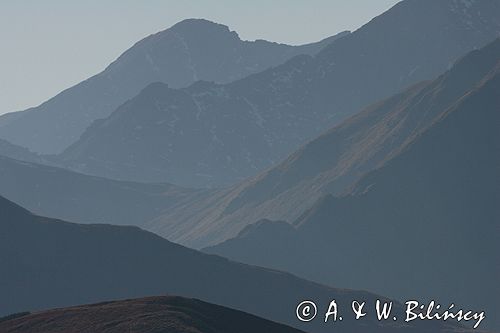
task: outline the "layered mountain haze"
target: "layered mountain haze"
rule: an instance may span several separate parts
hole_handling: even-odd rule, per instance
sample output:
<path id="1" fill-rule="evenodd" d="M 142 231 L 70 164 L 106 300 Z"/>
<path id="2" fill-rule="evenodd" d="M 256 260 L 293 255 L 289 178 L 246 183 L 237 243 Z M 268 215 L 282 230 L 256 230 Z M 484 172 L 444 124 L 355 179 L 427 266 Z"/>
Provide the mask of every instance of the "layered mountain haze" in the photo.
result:
<path id="1" fill-rule="evenodd" d="M 216 201 L 198 201 L 192 207 L 197 207 L 193 215 L 181 210 L 169 211 L 148 223 L 145 228 L 177 242 L 197 248 L 214 244 L 235 236 L 247 225 L 263 219 L 294 221 L 320 198 L 327 194 L 340 194 L 346 191 L 365 173 L 379 167 L 401 151 L 410 142 L 450 108 L 465 94 L 478 85 L 496 65 L 500 53 L 497 40 L 480 52 L 476 51 L 459 60 L 455 66 L 432 82 L 424 82 L 415 85 L 403 92 L 373 105 L 305 145 L 280 164 L 256 177 L 240 184 L 219 194 Z"/>
<path id="2" fill-rule="evenodd" d="M 104 333 L 153 333 L 164 332 L 187 333 L 232 333 L 236 332 L 245 333 L 265 332 L 282 333 L 298 333 L 303 332 L 289 327 L 271 322 L 248 314 L 197 300 L 178 297 L 151 297 L 147 298 L 102 303 L 83 306 L 45 311 L 32 314 L 19 315 L 9 320 L 0 320 L 0 331 L 6 333 L 54 333 L 58 332 L 73 333 L 95 332 Z"/>
<path id="3" fill-rule="evenodd" d="M 187 19 L 137 42 L 100 73 L 64 91 L 37 107 L 0 116 L 0 333 L 150 332 L 201 333 L 266 332 L 301 333 L 463 333 L 500 331 L 500 253 L 500 0 L 403 0 L 353 32 L 346 31 L 314 43 L 295 46 L 259 40 L 246 42 L 227 26 L 202 19 Z M 195 8 L 208 16 L 247 15 L 236 5 L 220 11 L 213 6 Z M 77 25 L 46 35 L 53 41 L 73 37 L 73 29 L 89 34 L 88 25 Z M 254 30 L 264 15 L 279 23 L 268 4 L 259 4 Z M 349 25 L 376 7 L 351 7 Z M 79 15 L 72 6 L 58 8 L 54 17 L 65 18 Z M 141 14 L 125 5 L 119 13 L 139 18 Z M 46 50 L 26 53 L 36 65 Z M 313 17 L 300 10 L 296 22 L 306 22 Z M 181 14 L 184 4 L 171 7 L 173 18 Z M 318 4 L 299 5 L 317 15 Z M 9 35 L 13 43 L 23 40 L 16 31 Z M 98 35 L 100 46 L 114 47 Z M 161 15 L 163 6 L 154 6 L 155 15 Z M 49 11 L 38 16 L 47 21 L 53 7 Z M 116 19 L 104 14 L 106 25 Z M 284 27 L 290 36 L 297 27 Z"/>
<path id="4" fill-rule="evenodd" d="M 76 143 L 69 147 L 60 157 L 64 165 L 82 172 L 116 179 L 152 182 L 169 182 L 187 187 L 226 186 L 255 175 L 283 159 L 301 145 L 365 106 L 394 94 L 419 81 L 433 78 L 448 69 L 460 56 L 493 40 L 500 35 L 500 3 L 491 1 L 425 0 L 405 0 L 354 32 L 333 42 L 313 57 L 305 55 L 292 58 L 284 64 L 226 85 L 199 82 L 185 89 L 173 89 L 164 84 L 154 84 L 147 87 L 137 96 L 121 106 L 106 119 L 93 123 Z"/>
<path id="5" fill-rule="evenodd" d="M 174 88 L 185 87 L 198 80 L 204 80 L 222 83 L 233 81 L 282 63 L 294 56 L 301 54 L 315 54 L 325 46 L 349 32 L 344 32 L 319 42 L 300 46 L 293 46 L 260 40 L 251 42 L 241 40 L 236 32 L 232 31 L 226 26 L 201 19 L 187 19 L 168 29 L 145 38 L 125 52 L 102 72 L 66 90 L 39 106 L 20 112 L 0 116 L 0 137 L 39 153 L 52 154 L 60 152 L 79 138 L 82 133 L 94 120 L 106 117 L 120 105 L 137 94 L 151 82 L 163 82 Z"/>
<path id="6" fill-rule="evenodd" d="M 254 314 L 273 321 L 316 332 L 330 332 L 332 328 L 321 320 L 309 324 L 298 321 L 295 314 L 295 306 L 306 299 L 313 299 L 326 308 L 333 298 L 340 307 L 347 309 L 354 298 L 374 304 L 376 299 L 389 300 L 383 297 L 361 291 L 331 288 L 303 280 L 286 273 L 237 263 L 220 257 L 201 253 L 169 242 L 160 237 L 135 227 L 103 225 L 80 225 L 36 216 L 0 196 L 0 292 L 2 296 L 0 315 L 118 299 L 169 294 L 195 298 Z M 341 332 L 417 332 L 422 333 L 463 331 L 460 326 L 435 322 L 398 323 L 391 320 L 380 322 L 373 316 L 362 321 L 355 320 L 353 316 L 346 315 L 343 321 L 336 323 L 336 331 Z M 404 308 L 396 302 L 392 313 L 403 318 Z M 8 319 L 3 325 L 9 325 Z"/>
<path id="7" fill-rule="evenodd" d="M 243 231 L 238 237 L 206 250 L 251 264 L 283 269 L 313 280 L 345 287 L 355 286 L 401 299 L 416 298 L 434 299 L 446 304 L 452 303 L 480 309 L 492 314 L 499 313 L 498 300 L 491 295 L 498 295 L 500 249 L 498 241 L 500 234 L 499 184 L 500 148 L 500 39 L 480 50 L 472 52 L 441 77 L 421 87 L 405 99 L 393 98 L 358 116 L 309 145 L 321 147 L 321 142 L 354 125 L 366 125 L 366 119 L 380 119 L 369 127 L 366 138 L 375 143 L 384 135 L 384 149 L 372 149 L 378 147 L 364 144 L 374 154 L 370 158 L 384 152 L 387 160 L 380 159 L 380 167 L 363 176 L 354 186 L 349 194 L 341 197 L 327 196 L 293 222 L 294 227 L 283 232 L 283 224 L 265 221 Z M 487 318 L 486 327 L 500 328 L 499 320 L 493 315 Z M 329 253 L 319 257 L 317 253 Z"/>
<path id="8" fill-rule="evenodd" d="M 185 207 L 188 203 L 211 197 L 213 191 L 188 189 L 168 184 L 146 184 L 116 181 L 103 178 L 85 175 L 62 169 L 8 158 L 0 155 L 0 194 L 39 215 L 83 223 L 108 223 L 120 225 L 131 225 L 142 226 L 147 222 L 175 208 Z"/>

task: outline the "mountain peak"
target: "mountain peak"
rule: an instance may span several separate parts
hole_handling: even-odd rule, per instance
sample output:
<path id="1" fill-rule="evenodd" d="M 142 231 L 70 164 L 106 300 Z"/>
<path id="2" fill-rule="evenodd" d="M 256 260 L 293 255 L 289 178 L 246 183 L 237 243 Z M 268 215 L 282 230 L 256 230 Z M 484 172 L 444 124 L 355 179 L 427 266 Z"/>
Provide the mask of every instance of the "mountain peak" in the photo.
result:
<path id="1" fill-rule="evenodd" d="M 188 26 L 199 27 L 207 27 L 209 26 L 222 28 L 226 30 L 230 29 L 225 25 L 218 23 L 202 18 L 189 18 L 180 21 L 175 24 L 171 27 L 171 29 L 180 28 Z"/>
<path id="2" fill-rule="evenodd" d="M 211 34 L 215 33 L 222 34 L 230 34 L 239 39 L 238 35 L 235 31 L 231 31 L 228 26 L 218 23 L 204 19 L 196 18 L 188 18 L 190 19 L 185 19 L 175 24 L 171 27 L 165 31 L 173 32 L 182 34 L 191 33 L 201 33 L 205 34 L 209 33 Z"/>

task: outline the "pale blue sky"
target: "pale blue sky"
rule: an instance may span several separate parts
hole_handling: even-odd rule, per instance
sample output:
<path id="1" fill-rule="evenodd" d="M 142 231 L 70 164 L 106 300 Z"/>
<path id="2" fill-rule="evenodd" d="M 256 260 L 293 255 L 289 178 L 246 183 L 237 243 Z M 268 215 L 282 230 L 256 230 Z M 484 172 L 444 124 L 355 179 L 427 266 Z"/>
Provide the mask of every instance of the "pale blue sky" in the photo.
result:
<path id="1" fill-rule="evenodd" d="M 147 35 L 167 28 L 184 18 L 204 18 L 227 25 L 239 33 L 240 37 L 247 40 L 262 39 L 292 44 L 298 44 L 316 41 L 344 30 L 354 30 L 371 19 L 394 5 L 399 0 L 178 0 L 87 0 L 83 1 L 61 0 L 0 0 L 0 114 L 35 106 L 68 87 L 100 71 L 134 43 Z"/>

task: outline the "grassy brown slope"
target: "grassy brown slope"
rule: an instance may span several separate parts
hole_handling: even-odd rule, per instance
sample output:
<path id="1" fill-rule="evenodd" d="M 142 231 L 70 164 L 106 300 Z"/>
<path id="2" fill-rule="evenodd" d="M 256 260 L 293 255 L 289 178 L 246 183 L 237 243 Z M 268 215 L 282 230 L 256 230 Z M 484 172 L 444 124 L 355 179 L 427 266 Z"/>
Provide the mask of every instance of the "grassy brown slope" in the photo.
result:
<path id="1" fill-rule="evenodd" d="M 279 324 L 242 312 L 196 300 L 179 297 L 168 297 L 164 296 L 127 300 L 43 311 L 0 322 L 0 332 L 7 333 L 75 333 L 94 332 L 105 333 L 216 333 L 253 333 L 258 332 L 289 333 L 298 333 L 303 332 L 296 329 Z"/>

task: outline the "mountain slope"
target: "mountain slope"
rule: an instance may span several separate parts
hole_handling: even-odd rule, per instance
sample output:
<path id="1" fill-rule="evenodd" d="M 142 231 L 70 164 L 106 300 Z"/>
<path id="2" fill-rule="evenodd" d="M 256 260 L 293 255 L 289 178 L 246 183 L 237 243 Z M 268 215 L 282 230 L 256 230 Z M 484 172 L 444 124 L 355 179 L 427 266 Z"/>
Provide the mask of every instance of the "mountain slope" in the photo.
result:
<path id="1" fill-rule="evenodd" d="M 405 0 L 354 32 L 327 46 L 314 57 L 299 55 L 282 65 L 225 85 L 201 82 L 184 89 L 173 89 L 163 84 L 151 84 L 137 96 L 120 107 L 106 119 L 93 123 L 77 142 L 68 148 L 61 156 L 67 166 L 83 172 L 117 179 L 152 182 L 169 182 L 187 187 L 226 186 L 254 175 L 281 160 L 307 141 L 369 104 L 394 94 L 419 81 L 433 78 L 446 70 L 462 55 L 493 40 L 500 35 L 500 3 L 491 1 L 461 1 Z"/>
<path id="2" fill-rule="evenodd" d="M 306 324 L 299 322 L 295 315 L 295 306 L 305 299 L 313 299 L 323 306 L 329 304 L 331 299 L 336 299 L 339 307 L 348 308 L 353 299 L 365 300 L 371 304 L 378 298 L 386 301 L 387 299 L 365 292 L 329 288 L 297 278 L 289 274 L 236 263 L 220 257 L 205 254 L 171 243 L 160 237 L 135 227 L 122 227 L 107 225 L 79 225 L 32 215 L 27 211 L 0 197 L 0 293 L 2 297 L 0 304 L 0 313 L 4 314 L 125 298 L 169 294 L 193 297 L 257 315 L 275 321 L 321 333 L 331 331 L 331 327 L 320 320 Z M 414 322 L 406 324 L 392 321 L 378 322 L 373 316 L 361 322 L 355 320 L 353 316 L 346 315 L 344 320 L 337 325 L 338 332 L 441 332 L 458 327 L 436 322 Z M 395 304 L 395 314 L 402 317 L 404 310 L 400 304 Z"/>
<path id="3" fill-rule="evenodd" d="M 499 203 L 500 130 L 500 39 L 491 45 L 471 54 L 468 60 L 496 59 L 491 68 L 476 85 L 453 103 L 435 105 L 456 81 L 440 84 L 429 83 L 430 94 L 434 95 L 429 104 L 423 99 L 407 106 L 407 117 L 416 117 L 415 113 L 428 114 L 428 105 L 443 106 L 442 110 L 428 127 L 413 135 L 410 141 L 380 167 L 364 176 L 353 188 L 350 195 L 340 197 L 326 196 L 294 222 L 295 229 L 285 234 L 273 234 L 269 222 L 245 232 L 240 237 L 206 250 L 245 262 L 283 269 L 316 281 L 348 287 L 354 285 L 402 299 L 417 297 L 439 300 L 485 310 L 489 313 L 499 313 L 498 301 L 490 295 L 499 293 L 498 282 L 500 276 L 499 257 L 500 217 Z M 500 322 L 493 316 L 489 316 L 487 324 L 498 329 Z M 329 253 L 327 257 L 316 256 L 317 253 Z"/>
<path id="4" fill-rule="evenodd" d="M 314 204 L 318 199 L 327 194 L 340 194 L 344 192 L 365 173 L 379 167 L 394 156 L 465 94 L 478 85 L 481 81 L 496 65 L 500 56 L 500 41 L 498 39 L 481 50 L 474 51 L 462 58 L 448 71 L 433 81 L 419 83 L 401 93 L 373 105 L 305 145 L 281 163 L 256 177 L 246 181 L 218 195 L 217 200 L 206 201 L 202 200 L 191 204 L 198 207 L 195 215 L 185 210 L 171 210 L 148 223 L 145 228 L 177 242 L 198 248 L 214 244 L 235 236 L 247 225 L 262 219 L 293 221 Z"/>
<path id="5" fill-rule="evenodd" d="M 97 177 L 89 176 L 58 168 L 20 161 L 0 156 L 0 195 L 5 197 L 40 215 L 83 223 L 108 223 L 122 225 L 142 225 L 148 221 L 176 207 L 182 207 L 188 202 L 199 200 L 211 196 L 212 191 L 187 189 L 168 184 L 144 184 L 129 182 L 120 182 Z"/>
<path id="6" fill-rule="evenodd" d="M 241 312 L 203 302 L 195 299 L 189 299 L 178 297 L 152 297 L 140 299 L 128 300 L 68 308 L 51 310 L 27 315 L 7 321 L 0 321 L 0 331 L 6 333 L 12 332 L 21 333 L 53 333 L 57 332 L 74 333 L 92 332 L 107 333 L 121 332 L 138 333 L 170 332 L 181 333 L 230 333 L 237 332 L 246 333 L 263 332 L 286 333 L 298 333 L 302 332 L 295 329 L 278 324 Z"/>
<path id="7" fill-rule="evenodd" d="M 242 41 L 236 32 L 229 30 L 227 26 L 200 19 L 191 19 L 182 21 L 168 29 L 145 38 L 126 51 L 102 72 L 66 90 L 39 106 L 20 112 L 0 117 L 0 137 L 18 145 L 26 147 L 33 151 L 48 154 L 58 153 L 78 139 L 82 133 L 94 120 L 106 117 L 120 105 L 137 94 L 143 88 L 153 82 L 164 82 L 173 87 L 183 87 L 199 80 L 204 80 L 224 83 L 232 81 L 277 65 L 298 54 L 315 54 L 323 47 L 335 40 L 335 36 L 320 42 L 301 46 L 292 46 L 259 40 L 254 42 Z M 344 36 L 345 32 L 336 37 Z"/>

